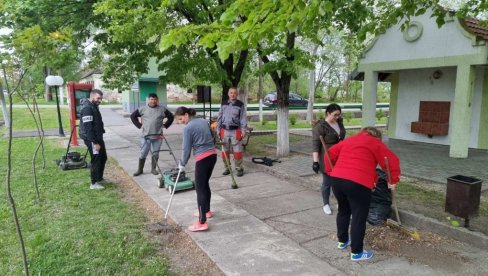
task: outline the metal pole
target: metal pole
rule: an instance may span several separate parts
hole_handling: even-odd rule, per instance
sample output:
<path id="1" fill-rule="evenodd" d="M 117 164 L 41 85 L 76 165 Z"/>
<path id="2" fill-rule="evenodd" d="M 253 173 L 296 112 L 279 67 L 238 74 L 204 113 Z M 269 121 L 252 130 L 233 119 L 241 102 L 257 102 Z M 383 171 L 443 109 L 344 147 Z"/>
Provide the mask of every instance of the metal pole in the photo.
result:
<path id="1" fill-rule="evenodd" d="M 61 118 L 60 108 L 59 104 L 58 91 L 58 86 L 55 86 L 56 99 L 57 109 L 58 120 L 59 130 L 59 136 L 61 137 L 65 137 L 65 134 L 63 130 Z"/>

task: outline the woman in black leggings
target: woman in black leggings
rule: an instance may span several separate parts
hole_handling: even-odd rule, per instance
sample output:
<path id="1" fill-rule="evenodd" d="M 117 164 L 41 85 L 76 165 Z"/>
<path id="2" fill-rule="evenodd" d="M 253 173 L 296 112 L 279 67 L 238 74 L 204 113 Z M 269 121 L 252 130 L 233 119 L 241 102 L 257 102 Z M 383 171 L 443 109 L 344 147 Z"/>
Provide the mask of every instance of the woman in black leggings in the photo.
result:
<path id="1" fill-rule="evenodd" d="M 215 148 L 214 141 L 208 121 L 202 118 L 194 118 L 196 113 L 195 109 L 183 107 L 176 109 L 175 116 L 178 124 L 186 124 L 183 133 L 182 154 L 178 169 L 183 170 L 184 166 L 188 163 L 192 148 L 195 159 L 195 182 L 197 197 L 198 211 L 197 215 L 200 219 L 192 225 L 187 230 L 194 231 L 203 231 L 209 229 L 207 219 L 213 216 L 210 207 L 211 191 L 209 185 L 209 180 L 212 174 L 217 158 L 217 153 Z"/>

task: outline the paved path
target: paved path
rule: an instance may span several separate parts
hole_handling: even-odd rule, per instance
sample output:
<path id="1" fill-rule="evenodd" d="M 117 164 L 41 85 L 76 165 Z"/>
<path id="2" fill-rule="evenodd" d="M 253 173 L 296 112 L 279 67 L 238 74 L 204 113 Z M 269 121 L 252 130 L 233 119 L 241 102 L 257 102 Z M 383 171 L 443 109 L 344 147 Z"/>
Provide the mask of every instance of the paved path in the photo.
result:
<path id="1" fill-rule="evenodd" d="M 488 189 L 488 170 L 486 169 L 488 162 L 488 151 L 484 150 L 470 149 L 468 158 L 449 158 L 449 147 L 442 145 L 413 142 L 386 138 L 385 142 L 399 157 L 401 161 L 401 165 L 402 175 L 423 179 L 445 184 L 448 177 L 459 175 L 470 176 L 483 181 L 482 190 Z M 311 156 L 311 148 L 309 140 L 304 140 L 299 142 L 290 144 L 290 150 L 301 153 L 305 156 Z M 300 135 L 311 136 L 311 131 L 307 130 L 291 131 L 291 132 Z M 310 169 L 306 168 L 302 172 L 302 166 L 296 169 L 301 171 L 301 175 L 309 173 Z M 310 165 L 310 161 L 307 160 L 305 167 Z"/>
<path id="2" fill-rule="evenodd" d="M 283 158 L 281 163 L 277 163 L 272 167 L 253 164 L 246 160 L 246 175 L 237 179 L 240 188 L 236 190 L 230 189 L 230 177 L 220 175 L 224 165 L 219 159 L 211 179 L 212 197 L 212 210 L 216 216 L 209 221 L 210 230 L 203 233 L 188 233 L 191 238 L 201 247 L 226 275 L 392 275 L 451 275 L 455 274 L 472 275 L 488 275 L 488 242 L 485 236 L 475 238 L 485 250 L 462 242 L 455 246 L 439 248 L 439 250 L 452 253 L 452 259 L 430 266 L 376 250 L 373 260 L 357 263 L 349 260 L 348 250 L 341 251 L 336 248 L 335 227 L 335 216 L 325 216 L 322 211 L 322 205 L 319 189 L 320 177 L 311 173 L 309 155 L 296 155 L 291 158 Z M 138 163 L 138 148 L 139 131 L 131 124 L 129 119 L 110 108 L 101 108 L 107 132 L 105 137 L 109 156 L 117 160 L 118 164 L 131 176 Z M 405 173 L 414 172 L 418 176 L 425 171 L 443 181 L 448 176 L 467 172 L 467 168 L 454 166 L 460 165 L 481 167 L 488 159 L 483 152 L 469 156 L 482 159 L 471 164 L 469 159 L 450 163 L 433 156 L 441 157 L 446 153 L 441 149 L 421 148 L 416 154 L 399 146 L 399 153 L 402 159 L 402 168 Z M 194 190 L 176 193 L 170 213 L 171 218 L 184 229 L 195 221 L 193 214 L 196 210 L 196 196 Z M 144 174 L 133 179 L 162 209 L 166 208 L 170 194 L 164 189 L 158 189 L 158 179 L 151 174 L 147 165 Z M 182 126 L 175 124 L 164 133 L 177 157 L 181 152 L 181 134 Z M 163 170 L 174 167 L 174 159 L 167 154 L 161 153 L 160 165 Z M 419 170 L 419 161 L 425 157 L 429 157 L 428 162 L 443 161 L 431 164 L 437 169 Z M 304 143 L 291 146 L 294 151 L 306 151 L 308 146 Z M 192 158 L 186 169 L 189 176 L 193 176 L 194 164 Z M 487 179 L 480 171 L 470 167 L 473 175 Z M 455 232 L 459 236 L 469 236 L 470 233 Z M 445 171 L 445 165 L 451 166 Z"/>

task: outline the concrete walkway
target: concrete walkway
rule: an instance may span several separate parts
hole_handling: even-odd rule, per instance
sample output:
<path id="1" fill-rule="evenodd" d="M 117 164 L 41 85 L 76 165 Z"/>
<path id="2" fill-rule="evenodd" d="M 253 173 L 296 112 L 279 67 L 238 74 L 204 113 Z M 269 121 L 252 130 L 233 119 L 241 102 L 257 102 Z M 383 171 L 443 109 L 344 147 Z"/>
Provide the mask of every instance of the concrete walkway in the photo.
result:
<path id="1" fill-rule="evenodd" d="M 429 266 L 377 250 L 373 259 L 365 262 L 353 262 L 349 260 L 349 251 L 336 249 L 337 242 L 335 235 L 335 216 L 327 216 L 323 214 L 319 188 L 321 179 L 310 171 L 311 157 L 304 155 L 297 155 L 291 158 L 283 158 L 281 163 L 271 167 L 253 164 L 247 160 L 246 165 L 246 174 L 238 179 L 239 189 L 230 189 L 230 177 L 221 175 L 223 164 L 219 159 L 211 179 L 212 197 L 212 207 L 215 217 L 209 220 L 210 230 L 206 232 L 188 234 L 218 266 L 227 275 L 390 275 L 394 273 L 398 275 L 450 275 L 454 274 L 475 275 L 488 274 L 488 251 L 482 247 L 488 245 L 484 236 L 476 237 L 481 241 L 480 248 L 474 247 L 467 243 L 460 243 L 454 248 L 441 248 L 457 256 L 462 255 L 462 259 L 455 257 L 451 260 L 445 260 L 446 265 Z M 139 152 L 138 144 L 140 131 L 133 126 L 129 119 L 111 108 L 101 108 L 107 132 L 105 138 L 109 156 L 117 160 L 118 164 L 131 176 L 137 165 Z M 455 170 L 447 166 L 466 165 L 467 161 L 448 163 L 444 161 L 433 164 L 437 169 L 419 170 L 418 161 L 424 158 L 433 158 L 429 146 L 429 155 L 423 150 L 409 157 L 409 151 L 399 151 L 404 172 L 413 171 L 417 177 L 422 172 L 428 172 L 430 177 L 445 181 L 446 177 L 455 174 L 465 174 L 466 168 Z M 195 191 L 176 192 L 170 212 L 171 218 L 184 229 L 195 221 L 193 214 L 197 209 Z M 133 179 L 162 209 L 166 208 L 170 194 L 164 189 L 158 189 L 158 179 L 150 173 L 147 165 L 144 174 Z M 181 136 L 182 126 L 174 124 L 165 134 L 178 160 L 181 153 Z M 163 171 L 175 166 L 173 158 L 165 153 L 161 153 L 159 165 Z M 194 162 L 193 157 L 185 170 L 193 180 Z M 475 175 L 486 180 L 487 177 L 474 169 L 467 175 Z M 480 153 L 478 158 L 488 162 L 486 154 Z M 294 147 L 297 151 L 306 149 L 305 145 Z M 439 149 L 438 154 L 443 155 L 443 151 Z M 460 232 L 462 236 L 470 234 Z M 458 228 L 453 231 L 463 231 Z"/>
<path id="2" fill-rule="evenodd" d="M 449 146 L 391 139 L 386 138 L 384 142 L 399 156 L 401 163 L 402 175 L 412 177 L 418 178 L 440 183 L 446 183 L 448 177 L 459 175 L 470 176 L 483 181 L 482 190 L 488 189 L 488 171 L 485 164 L 488 162 L 488 151 L 484 150 L 470 149 L 468 158 L 449 158 Z M 290 145 L 291 150 L 306 155 L 311 155 L 310 140 L 304 140 Z M 298 135 L 311 136 L 311 130 L 290 131 Z M 312 172 L 308 169 L 303 171 L 310 175 Z"/>

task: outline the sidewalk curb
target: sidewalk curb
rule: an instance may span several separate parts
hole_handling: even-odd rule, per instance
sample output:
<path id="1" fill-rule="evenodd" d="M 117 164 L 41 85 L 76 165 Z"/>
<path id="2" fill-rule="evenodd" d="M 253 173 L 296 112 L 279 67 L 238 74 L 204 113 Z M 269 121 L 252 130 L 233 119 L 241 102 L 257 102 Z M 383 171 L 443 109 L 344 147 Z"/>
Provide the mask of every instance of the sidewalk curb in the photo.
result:
<path id="1" fill-rule="evenodd" d="M 463 227 L 454 227 L 443 223 L 435 219 L 427 217 L 421 214 L 417 214 L 407 211 L 403 210 L 399 210 L 400 216 L 403 224 L 414 227 L 422 229 L 426 229 L 429 231 L 446 236 L 459 241 L 468 243 L 479 248 L 483 249 L 488 250 L 488 236 L 476 231 L 472 231 Z"/>

